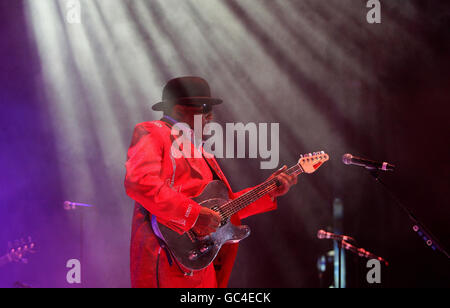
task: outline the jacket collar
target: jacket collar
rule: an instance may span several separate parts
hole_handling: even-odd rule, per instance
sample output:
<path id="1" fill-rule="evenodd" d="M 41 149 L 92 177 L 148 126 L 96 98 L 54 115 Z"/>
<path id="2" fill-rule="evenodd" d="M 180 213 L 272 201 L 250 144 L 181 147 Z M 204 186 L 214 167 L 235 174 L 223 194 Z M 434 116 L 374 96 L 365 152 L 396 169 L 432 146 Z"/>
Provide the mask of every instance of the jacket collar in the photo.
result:
<path id="1" fill-rule="evenodd" d="M 180 122 L 171 117 L 167 115 L 164 115 L 162 119 L 160 120 L 168 124 L 169 128 L 173 129 L 173 126 L 178 129 L 183 130 L 183 132 L 187 132 L 189 134 L 188 137 L 192 143 L 197 149 L 199 144 L 203 150 L 204 140 L 199 141 L 195 142 L 195 137 L 194 130 L 188 125 L 186 123 Z"/>

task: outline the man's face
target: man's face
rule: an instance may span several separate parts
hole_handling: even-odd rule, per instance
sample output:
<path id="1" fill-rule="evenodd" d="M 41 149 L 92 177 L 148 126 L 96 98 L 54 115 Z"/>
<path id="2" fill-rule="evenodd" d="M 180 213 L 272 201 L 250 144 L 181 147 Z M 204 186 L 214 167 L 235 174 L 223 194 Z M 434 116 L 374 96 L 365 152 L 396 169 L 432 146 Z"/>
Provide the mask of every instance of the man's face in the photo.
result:
<path id="1" fill-rule="evenodd" d="M 213 115 L 211 105 L 204 105 L 198 104 L 200 105 L 175 105 L 173 108 L 173 115 L 178 121 L 183 122 L 189 125 L 194 130 L 194 115 L 202 115 L 202 127 L 213 120 Z"/>

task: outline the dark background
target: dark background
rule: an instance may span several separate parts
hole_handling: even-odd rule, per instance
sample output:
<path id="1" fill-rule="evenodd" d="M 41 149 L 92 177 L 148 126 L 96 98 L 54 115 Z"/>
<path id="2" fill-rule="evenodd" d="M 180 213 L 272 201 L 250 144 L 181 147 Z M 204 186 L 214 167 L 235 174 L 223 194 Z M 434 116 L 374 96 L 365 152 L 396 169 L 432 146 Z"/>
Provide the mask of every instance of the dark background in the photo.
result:
<path id="1" fill-rule="evenodd" d="M 297 57 L 295 48 L 279 44 L 263 19 L 256 20 L 250 4 L 239 1 L 224 1 L 228 11 L 259 46 L 259 50 L 279 69 L 274 73 L 259 62 L 260 72 L 240 64 L 239 53 L 229 59 L 225 54 L 222 65 L 230 68 L 234 83 L 243 89 L 242 94 L 228 92 L 220 73 L 202 72 L 195 60 L 210 51 L 200 50 L 196 56 L 186 56 L 187 65 L 179 72 L 167 69 L 167 62 L 152 68 L 157 76 L 156 93 L 139 101 L 140 109 L 124 108 L 120 97 L 110 103 L 112 110 L 120 115 L 110 124 L 119 130 L 122 142 L 128 144 L 135 123 L 123 114 L 137 114 L 144 120 L 156 120 L 161 114 L 152 113 L 150 106 L 159 99 L 164 82 L 175 76 L 188 74 L 207 76 L 215 95 L 225 98 L 225 104 L 216 110 L 219 122 L 280 122 L 280 164 L 293 165 L 301 153 L 323 150 L 330 154 L 331 160 L 312 176 L 299 176 L 299 184 L 287 195 L 279 198 L 279 211 L 248 218 L 246 222 L 252 229 L 252 235 L 242 243 L 230 283 L 230 287 L 320 287 L 316 259 L 331 248 L 331 242 L 317 240 L 315 235 L 318 229 L 333 226 L 332 207 L 334 198 L 340 198 L 344 206 L 343 232 L 357 239 L 359 245 L 388 260 L 391 266 L 382 268 L 382 287 L 450 287 L 450 263 L 442 254 L 432 251 L 413 231 L 409 219 L 364 169 L 341 164 L 341 157 L 345 152 L 395 164 L 396 172 L 380 174 L 382 178 L 392 190 L 441 241 L 443 246 L 449 249 L 449 150 L 448 107 L 450 92 L 450 8 L 447 1 L 382 1 L 382 24 L 372 25 L 365 22 L 365 1 L 334 1 L 329 5 L 337 5 L 328 11 L 310 1 L 289 1 L 294 14 L 305 16 L 313 28 L 326 25 L 322 30 L 325 48 L 317 51 L 305 43 L 305 31 L 284 14 L 283 2 L 262 1 L 263 5 L 285 31 L 327 69 L 326 77 L 317 80 L 314 67 L 303 69 L 308 63 Z M 1 144 L 0 209 L 0 254 L 6 253 L 8 241 L 31 235 L 38 244 L 38 252 L 30 256 L 28 264 L 11 264 L 0 268 L 0 286 L 10 287 L 18 280 L 37 287 L 67 287 L 65 261 L 80 257 L 80 233 L 83 238 L 83 287 L 129 287 L 128 256 L 132 201 L 126 197 L 122 186 L 126 148 L 118 148 L 120 160 L 102 161 L 99 141 L 90 136 L 96 117 L 87 118 L 77 129 L 87 137 L 83 141 L 88 153 L 85 162 L 93 176 L 95 194 L 81 197 L 65 193 L 64 186 L 79 179 L 62 177 L 80 167 L 77 155 L 59 156 L 57 130 L 50 119 L 55 116 L 50 108 L 43 67 L 36 42 L 43 38 L 31 31 L 27 20 L 26 1 L 1 1 L 0 6 L 0 140 Z M 274 171 L 259 169 L 259 159 L 218 159 L 234 190 L 258 184 Z M 365 262 L 349 258 L 346 263 L 351 273 L 361 270 L 360 277 L 349 277 L 349 286 L 372 287 L 364 281 Z M 69 213 L 61 208 L 65 199 L 96 204 L 95 210 Z M 354 70 L 341 62 L 333 46 L 346 54 L 358 70 Z M 214 32 L 195 15 L 205 39 L 214 38 Z M 84 93 L 76 107 L 83 111 L 90 102 L 88 94 Z M 266 74 L 270 88 L 254 80 Z M 208 20 L 208 15 L 200 5 L 196 13 Z M 78 75 L 73 88 L 80 87 L 84 75 Z M 156 16 L 152 20 L 167 24 L 167 19 Z M 127 8 L 133 12 L 133 1 L 126 1 Z M 116 171 L 110 180 L 105 180 L 112 168 Z M 146 1 L 148 10 L 158 1 Z M 288 85 L 276 78 L 281 74 Z M 143 33 L 143 42 L 151 42 Z M 85 219 L 80 230 L 81 214 Z"/>

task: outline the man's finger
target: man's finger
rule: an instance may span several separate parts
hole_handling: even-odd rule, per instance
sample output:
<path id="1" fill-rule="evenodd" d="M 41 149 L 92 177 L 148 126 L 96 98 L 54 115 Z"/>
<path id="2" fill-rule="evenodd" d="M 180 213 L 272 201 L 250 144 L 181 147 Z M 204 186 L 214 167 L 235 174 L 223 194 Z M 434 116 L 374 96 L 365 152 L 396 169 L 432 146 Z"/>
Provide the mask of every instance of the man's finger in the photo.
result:
<path id="1" fill-rule="evenodd" d="M 296 184 L 297 182 L 297 176 L 295 175 L 287 175 L 286 173 L 282 173 L 284 174 L 280 174 L 284 176 L 284 175 L 287 177 L 285 177 L 287 181 L 291 184 Z"/>
<path id="2" fill-rule="evenodd" d="M 218 214 L 220 213 L 215 213 L 214 217 L 214 221 L 218 223 L 220 223 L 221 219 L 220 215 Z"/>
<path id="3" fill-rule="evenodd" d="M 286 178 L 290 185 L 291 183 L 291 185 L 294 184 L 296 181 L 296 176 L 292 175 L 288 175 Z"/>
<path id="4" fill-rule="evenodd" d="M 297 183 L 297 176 L 294 175 L 290 176 L 284 173 L 279 175 L 279 180 L 282 181 L 282 184 L 285 185 L 291 186 Z"/>
<path id="5" fill-rule="evenodd" d="M 220 221 L 216 221 L 216 220 L 212 222 L 211 221 L 210 227 L 217 229 L 219 227 L 220 223 Z"/>
<path id="6" fill-rule="evenodd" d="M 283 173 L 279 175 L 279 179 L 286 183 L 287 182 L 288 184 L 291 180 L 291 177 L 288 175 L 284 173 Z"/>
<path id="7" fill-rule="evenodd" d="M 213 217 L 215 218 L 210 221 L 210 226 L 214 228 L 218 228 L 218 227 L 220 224 L 220 218 L 216 216 Z"/>
<path id="8" fill-rule="evenodd" d="M 275 172 L 274 172 L 272 176 L 275 176 L 281 174 L 285 169 L 286 171 L 287 166 L 285 165 L 279 169 Z"/>
<path id="9" fill-rule="evenodd" d="M 284 177 L 279 176 L 278 178 L 279 180 L 280 185 L 278 187 L 279 189 L 283 189 L 283 190 L 287 188 L 288 186 L 289 188 L 289 183 L 287 179 Z"/>

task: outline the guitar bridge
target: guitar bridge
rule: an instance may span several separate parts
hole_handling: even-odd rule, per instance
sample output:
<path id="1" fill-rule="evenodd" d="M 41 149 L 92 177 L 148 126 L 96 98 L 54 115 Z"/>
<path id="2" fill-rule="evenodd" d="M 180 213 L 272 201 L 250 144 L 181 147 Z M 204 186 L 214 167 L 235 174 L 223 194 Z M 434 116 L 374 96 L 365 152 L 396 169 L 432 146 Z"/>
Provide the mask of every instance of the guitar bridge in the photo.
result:
<path id="1" fill-rule="evenodd" d="M 200 257 L 204 254 L 208 253 L 213 247 L 215 245 L 205 244 L 198 249 L 190 251 L 188 256 L 189 260 L 194 261 Z"/>

